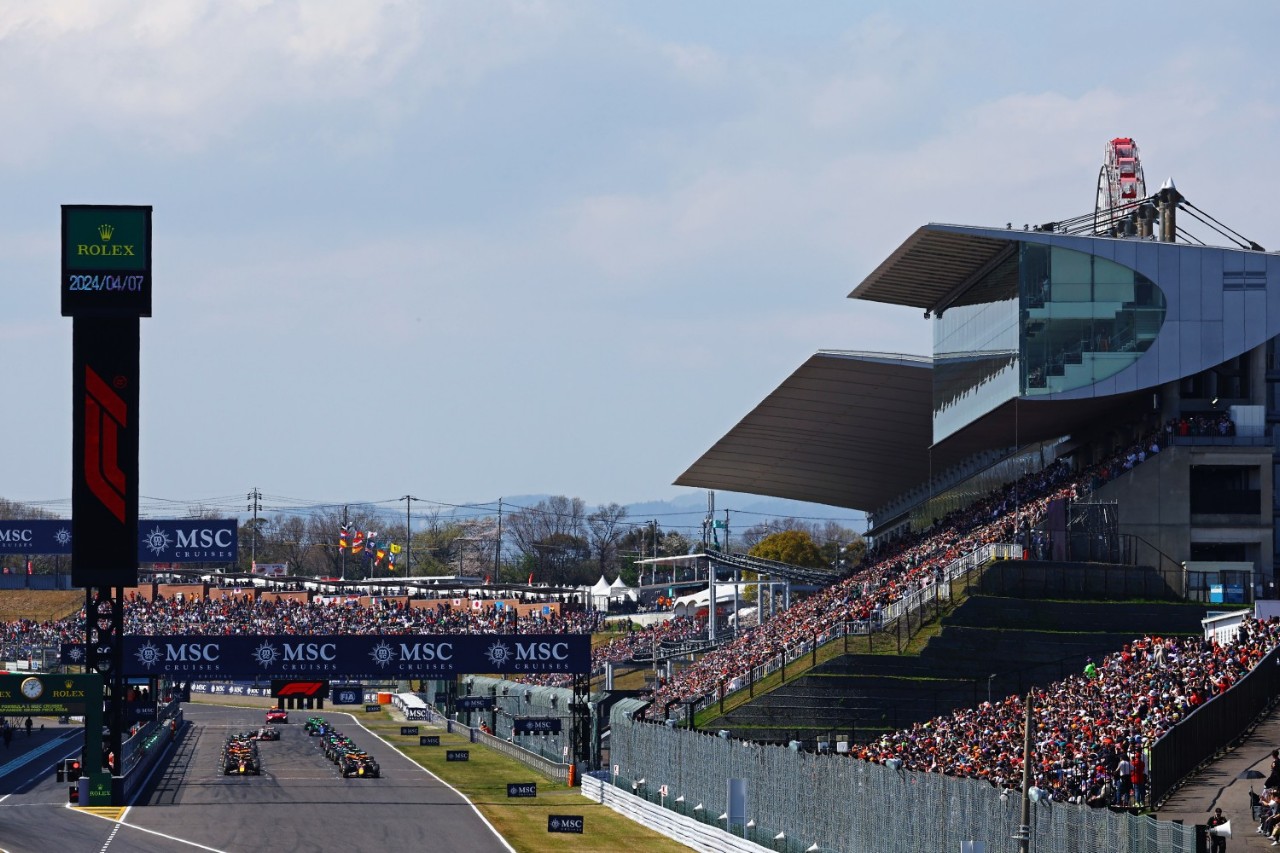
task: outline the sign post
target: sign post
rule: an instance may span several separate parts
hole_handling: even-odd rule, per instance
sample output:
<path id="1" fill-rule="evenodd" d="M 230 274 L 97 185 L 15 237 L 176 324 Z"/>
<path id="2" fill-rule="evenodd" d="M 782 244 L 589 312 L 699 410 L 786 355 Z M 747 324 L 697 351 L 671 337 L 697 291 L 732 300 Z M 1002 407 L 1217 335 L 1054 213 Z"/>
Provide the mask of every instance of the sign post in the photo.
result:
<path id="1" fill-rule="evenodd" d="M 151 315 L 151 206 L 62 205 L 61 213 L 61 314 L 73 318 L 73 448 L 72 518 L 76 521 L 72 542 L 72 584 L 86 588 L 85 662 L 89 671 L 102 675 L 103 720 L 108 732 L 109 774 L 116 775 L 120 768 L 125 717 L 123 634 L 124 588 L 137 585 L 140 319 Z M 90 798 L 110 799 L 113 785 L 102 783 L 102 752 L 91 740 L 100 737 L 101 727 L 86 727 L 85 761 L 90 777 Z"/>

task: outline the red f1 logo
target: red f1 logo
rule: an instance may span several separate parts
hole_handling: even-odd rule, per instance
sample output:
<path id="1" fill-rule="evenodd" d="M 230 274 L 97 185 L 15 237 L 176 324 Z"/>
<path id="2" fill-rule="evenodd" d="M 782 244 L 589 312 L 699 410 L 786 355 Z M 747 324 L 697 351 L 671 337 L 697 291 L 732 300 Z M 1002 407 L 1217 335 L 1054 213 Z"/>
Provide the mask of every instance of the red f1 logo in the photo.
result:
<path id="1" fill-rule="evenodd" d="M 126 402 L 90 367 L 86 366 L 85 385 L 85 416 L 84 467 L 87 484 L 91 492 L 121 524 L 125 523 L 125 501 L 126 479 L 118 464 L 118 452 L 121 430 L 127 427 L 128 414 Z"/>
<path id="2" fill-rule="evenodd" d="M 281 686 L 276 693 L 277 697 L 297 696 L 308 697 L 319 695 L 326 689 L 326 682 L 322 681 L 306 682 L 308 681 L 297 681 Z"/>

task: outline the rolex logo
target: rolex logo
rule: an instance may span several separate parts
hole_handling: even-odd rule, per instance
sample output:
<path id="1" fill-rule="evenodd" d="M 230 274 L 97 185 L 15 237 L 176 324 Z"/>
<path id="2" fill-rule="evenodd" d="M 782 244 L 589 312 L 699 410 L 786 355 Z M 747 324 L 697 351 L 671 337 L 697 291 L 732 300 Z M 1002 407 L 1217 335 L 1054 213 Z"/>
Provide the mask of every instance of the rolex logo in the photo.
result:
<path id="1" fill-rule="evenodd" d="M 98 233 L 103 241 L 109 241 L 112 237 L 115 228 L 109 224 L 103 224 L 98 227 Z"/>

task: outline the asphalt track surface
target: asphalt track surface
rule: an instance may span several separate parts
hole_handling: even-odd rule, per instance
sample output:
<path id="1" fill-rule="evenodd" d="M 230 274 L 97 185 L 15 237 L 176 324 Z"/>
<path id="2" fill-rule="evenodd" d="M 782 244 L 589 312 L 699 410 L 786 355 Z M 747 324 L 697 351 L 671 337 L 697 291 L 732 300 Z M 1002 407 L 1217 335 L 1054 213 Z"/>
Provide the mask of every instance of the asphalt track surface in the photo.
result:
<path id="1" fill-rule="evenodd" d="M 221 747 L 228 734 L 255 728 L 263 723 L 263 710 L 187 704 L 185 714 L 190 724 L 143 797 L 119 821 L 67 807 L 67 786 L 54 782 L 55 761 L 80 752 L 80 738 L 56 741 L 39 758 L 0 779 L 0 852 L 9 853 L 91 852 L 100 853 L 189 853 L 200 850 L 230 853 L 309 853 L 339 851 L 387 853 L 394 850 L 513 853 L 464 797 L 363 727 L 349 714 L 326 711 L 323 715 L 381 763 L 381 779 L 342 778 L 320 750 L 318 738 L 309 738 L 301 726 L 305 716 L 293 711 L 290 724 L 277 724 L 282 740 L 258 744 L 264 773 L 260 776 L 223 776 L 216 766 Z"/>

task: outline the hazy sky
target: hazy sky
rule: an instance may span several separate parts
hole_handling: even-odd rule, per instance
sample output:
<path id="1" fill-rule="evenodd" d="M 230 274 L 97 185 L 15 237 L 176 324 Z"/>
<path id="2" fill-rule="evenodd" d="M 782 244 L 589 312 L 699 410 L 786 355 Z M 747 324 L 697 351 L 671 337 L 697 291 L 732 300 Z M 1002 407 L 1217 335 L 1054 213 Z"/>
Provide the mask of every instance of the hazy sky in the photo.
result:
<path id="1" fill-rule="evenodd" d="M 671 482 L 818 348 L 927 352 L 930 328 L 918 311 L 851 302 L 845 295 L 917 227 L 929 221 L 1021 226 L 1091 211 L 1104 142 L 1117 135 L 1137 138 L 1152 187 L 1171 174 L 1188 199 L 1272 250 L 1280 247 L 1277 207 L 1280 6 L 1273 3 L 1115 3 L 631 2 L 0 2 L 0 344 L 5 371 L 0 498 L 49 501 L 70 497 L 71 325 L 57 304 L 59 204 L 154 204 L 154 318 L 142 321 L 142 495 L 185 503 L 261 490 L 305 502 L 380 500 L 405 494 L 456 503 L 538 491 L 620 503 L 682 494 Z"/>

